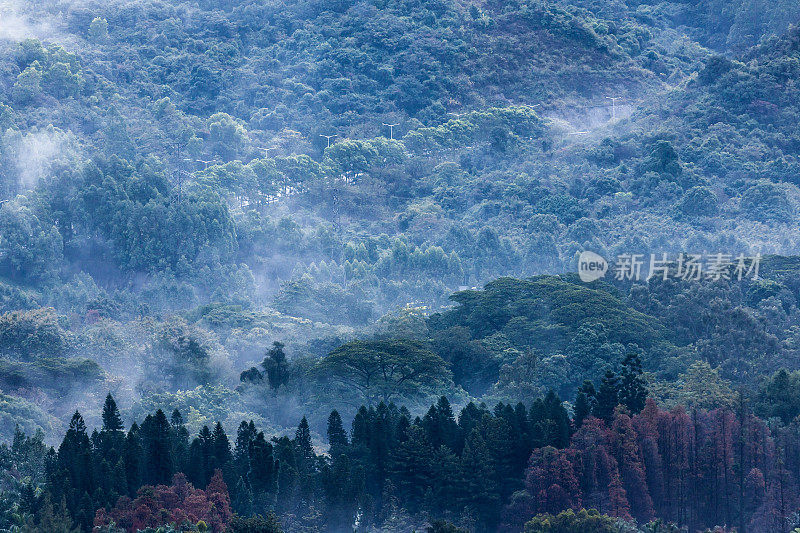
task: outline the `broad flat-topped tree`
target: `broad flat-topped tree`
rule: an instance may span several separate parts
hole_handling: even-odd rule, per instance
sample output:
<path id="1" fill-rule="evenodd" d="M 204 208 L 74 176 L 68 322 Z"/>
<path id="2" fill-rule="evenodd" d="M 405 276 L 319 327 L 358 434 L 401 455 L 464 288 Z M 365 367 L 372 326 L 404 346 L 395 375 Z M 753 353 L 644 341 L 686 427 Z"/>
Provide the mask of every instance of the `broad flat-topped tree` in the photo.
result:
<path id="1" fill-rule="evenodd" d="M 403 339 L 393 340 L 353 341 L 339 347 L 319 363 L 319 371 L 340 385 L 356 390 L 369 405 L 382 401 L 388 402 L 417 395 L 426 387 L 445 384 L 451 381 L 451 374 L 445 361 L 419 342 Z"/>

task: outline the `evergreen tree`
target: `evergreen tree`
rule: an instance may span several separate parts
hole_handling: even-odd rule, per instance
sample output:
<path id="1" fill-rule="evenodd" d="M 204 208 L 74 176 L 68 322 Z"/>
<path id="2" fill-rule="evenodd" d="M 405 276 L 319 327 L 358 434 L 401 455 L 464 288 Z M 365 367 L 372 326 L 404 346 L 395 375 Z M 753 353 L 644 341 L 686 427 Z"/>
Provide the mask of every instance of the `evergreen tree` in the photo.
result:
<path id="1" fill-rule="evenodd" d="M 551 445 L 557 448 L 563 448 L 569 445 L 570 434 L 571 430 L 569 416 L 558 395 L 551 389 L 545 397 L 544 402 L 545 415 L 548 421 L 546 426 L 550 429 L 548 433 L 547 445 Z"/>
<path id="2" fill-rule="evenodd" d="M 275 341 L 272 348 L 268 352 L 262 364 L 268 379 L 270 387 L 275 390 L 284 385 L 288 382 L 289 374 L 289 366 L 284 349 L 285 345 L 281 342 Z"/>
<path id="3" fill-rule="evenodd" d="M 189 434 L 180 411 L 176 408 L 174 409 L 170 419 L 172 442 L 172 452 L 174 467 L 176 472 L 185 472 L 188 460 L 189 442 Z"/>
<path id="4" fill-rule="evenodd" d="M 613 416 L 614 411 L 619 402 L 618 376 L 610 369 L 606 371 L 602 381 L 597 396 L 597 403 L 594 412 L 594 416 L 603 420 L 610 422 Z"/>
<path id="5" fill-rule="evenodd" d="M 174 470 L 172 450 L 173 445 L 170 425 L 163 411 L 159 408 L 154 415 L 149 415 L 145 419 L 141 428 L 143 455 L 143 479 L 144 483 L 153 485 L 168 484 L 171 480 Z"/>
<path id="6" fill-rule="evenodd" d="M 79 502 L 78 508 L 75 514 L 75 520 L 83 531 L 92 531 L 95 514 L 95 505 L 88 493 L 85 492 Z"/>
<path id="7" fill-rule="evenodd" d="M 234 516 L 228 526 L 227 533 L 283 533 L 283 530 L 277 517 L 270 512 L 267 516 L 256 515 L 251 517 Z"/>
<path id="8" fill-rule="evenodd" d="M 490 453 L 483 437 L 475 428 L 466 440 L 461 459 L 461 469 L 460 482 L 461 488 L 460 505 L 470 508 L 475 513 L 484 528 L 494 531 L 498 516 L 498 505 L 500 501 L 500 496 L 493 472 Z"/>
<path id="9" fill-rule="evenodd" d="M 276 462 L 273 456 L 273 446 L 265 438 L 264 433 L 260 431 L 252 443 L 250 461 L 251 469 L 249 475 L 249 479 L 254 495 L 267 494 L 265 493 L 274 494 L 277 490 L 277 475 L 279 466 Z"/>
<path id="10" fill-rule="evenodd" d="M 574 407 L 574 425 L 577 430 L 582 424 L 584 419 L 588 416 L 592 415 L 596 405 L 596 392 L 593 383 L 586 379 L 578 390 Z"/>
<path id="11" fill-rule="evenodd" d="M 94 462 L 91 454 L 92 448 L 82 416 L 76 411 L 72 418 L 64 439 L 58 449 L 57 478 L 53 480 L 54 485 L 64 487 L 59 493 L 66 498 L 67 507 L 72 516 L 76 516 L 84 493 L 93 493 L 96 487 L 95 482 Z"/>
<path id="12" fill-rule="evenodd" d="M 233 457 L 234 468 L 237 476 L 245 480 L 245 482 L 249 481 L 249 475 L 251 468 L 251 464 L 250 460 L 252 453 L 252 446 L 257 434 L 256 428 L 254 423 L 251 419 L 249 423 L 242 421 L 237 430 L 237 435 Z"/>
<path id="13" fill-rule="evenodd" d="M 329 444 L 332 451 L 332 456 L 335 450 L 341 450 L 349 446 L 348 438 L 343 426 L 342 420 L 339 414 L 335 409 L 329 415 L 327 427 L 327 435 Z"/>
<path id="14" fill-rule="evenodd" d="M 235 489 L 235 496 L 232 502 L 232 507 L 234 512 L 242 516 L 250 516 L 253 512 L 253 496 L 252 492 L 245 482 L 243 478 L 239 476 Z"/>
<path id="15" fill-rule="evenodd" d="M 638 354 L 632 352 L 627 354 L 622 363 L 622 368 L 619 383 L 619 403 L 626 406 L 632 414 L 637 414 L 644 408 L 648 393 L 646 379 L 644 378 L 641 360 Z"/>
<path id="16" fill-rule="evenodd" d="M 122 431 L 124 427 L 121 418 L 116 402 L 109 392 L 105 400 L 102 413 L 102 423 L 103 421 L 102 430 L 104 432 L 118 432 Z"/>
<path id="17" fill-rule="evenodd" d="M 225 474 L 226 469 L 229 469 L 233 458 L 231 450 L 230 442 L 221 424 L 217 422 L 212 434 L 213 446 L 213 457 L 212 470 L 219 469 Z"/>
<path id="18" fill-rule="evenodd" d="M 306 459 L 312 458 L 314 454 L 313 449 L 309 426 L 306 418 L 304 415 L 296 431 L 294 441 L 302 457 Z"/>
<path id="19" fill-rule="evenodd" d="M 140 430 L 138 425 L 134 422 L 125 438 L 124 452 L 123 456 L 125 473 L 127 488 L 127 492 L 130 497 L 134 497 L 141 483 L 141 466 L 142 448 L 139 434 Z"/>
<path id="20" fill-rule="evenodd" d="M 210 480 L 213 473 L 214 455 L 214 438 L 208 426 L 203 426 L 196 438 L 192 440 L 189 449 L 189 461 L 187 469 L 187 476 L 192 484 L 196 486 L 206 486 Z"/>
<path id="21" fill-rule="evenodd" d="M 74 527 L 73 522 L 69 515 L 65 501 L 63 498 L 58 508 L 54 508 L 49 493 L 45 493 L 41 509 L 37 523 L 37 527 L 33 530 L 37 533 L 78 533 L 82 530 L 78 527 Z"/>
<path id="22" fill-rule="evenodd" d="M 425 430 L 417 424 L 412 424 L 408 431 L 408 438 L 392 452 L 391 478 L 397 490 L 397 494 L 404 503 L 404 507 L 412 513 L 419 511 L 422 503 L 425 490 L 432 485 L 432 469 L 433 449 L 427 439 Z"/>
<path id="23" fill-rule="evenodd" d="M 452 450 L 459 451 L 461 438 L 460 429 L 457 423 L 449 402 L 446 397 L 441 396 L 436 405 L 431 407 L 422 420 L 422 427 L 425 429 L 429 443 L 435 449 L 442 445 L 448 446 Z"/>

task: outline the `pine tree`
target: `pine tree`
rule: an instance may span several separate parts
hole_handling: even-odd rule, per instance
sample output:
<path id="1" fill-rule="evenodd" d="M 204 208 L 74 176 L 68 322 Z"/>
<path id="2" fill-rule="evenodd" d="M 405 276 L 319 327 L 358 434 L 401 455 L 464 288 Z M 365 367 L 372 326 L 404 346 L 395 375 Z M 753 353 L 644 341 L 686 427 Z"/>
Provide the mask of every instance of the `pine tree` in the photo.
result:
<path id="1" fill-rule="evenodd" d="M 637 414 L 644 408 L 648 393 L 646 379 L 644 378 L 641 360 L 638 354 L 632 352 L 627 354 L 622 364 L 622 369 L 619 384 L 619 403 L 625 405 L 632 414 Z"/>
<path id="2" fill-rule="evenodd" d="M 95 450 L 99 460 L 101 471 L 98 481 L 109 497 L 116 497 L 119 493 L 114 487 L 115 481 L 110 475 L 113 468 L 122 457 L 125 445 L 125 436 L 122 421 L 116 404 L 112 396 L 108 393 L 102 411 L 102 419 L 103 423 L 101 431 L 92 437 Z M 127 487 L 120 493 L 127 494 Z M 101 504 L 114 503 L 109 501 Z"/>
<path id="3" fill-rule="evenodd" d="M 569 416 L 558 395 L 551 389 L 545 397 L 544 401 L 545 415 L 549 422 L 546 426 L 550 428 L 546 445 L 551 445 L 559 448 L 563 448 L 569 445 L 569 442 L 571 430 Z"/>
<path id="4" fill-rule="evenodd" d="M 54 508 L 49 493 L 45 493 L 41 510 L 35 531 L 39 533 L 80 533 L 80 528 L 74 527 L 68 512 L 65 500 L 63 498 L 58 508 Z"/>
<path id="5" fill-rule="evenodd" d="M 332 455 L 336 452 L 348 447 L 348 438 L 343 426 L 342 420 L 339 414 L 336 410 L 333 410 L 329 416 L 327 427 L 327 435 Z"/>
<path id="6" fill-rule="evenodd" d="M 250 458 L 252 454 L 252 446 L 257 434 L 254 422 L 252 420 L 248 423 L 242 420 L 237 431 L 237 436 L 233 456 L 234 468 L 237 476 L 243 479 L 247 482 L 249 481 L 249 474 L 251 467 Z"/>
<path id="7" fill-rule="evenodd" d="M 80 526 L 83 531 L 91 531 L 93 526 L 96 506 L 95 505 L 88 493 L 84 492 L 82 497 L 79 502 L 78 508 L 75 517 L 76 521 Z"/>
<path id="8" fill-rule="evenodd" d="M 476 513 L 485 528 L 493 530 L 497 520 L 498 506 L 500 499 L 499 490 L 494 479 L 491 463 L 491 457 L 485 441 L 478 430 L 474 429 L 466 440 L 461 459 L 461 473 L 459 477 L 461 488 L 460 505 L 468 507 Z"/>
<path id="9" fill-rule="evenodd" d="M 391 479 L 397 489 L 397 493 L 407 510 L 413 513 L 419 511 L 422 503 L 425 489 L 431 486 L 432 478 L 432 465 L 433 451 L 427 439 L 425 430 L 417 424 L 413 424 L 408 431 L 408 438 L 393 451 L 390 471 Z"/>
<path id="10" fill-rule="evenodd" d="M 307 459 L 313 457 L 314 453 L 312 443 L 309 426 L 306 418 L 304 415 L 296 431 L 294 441 L 300 452 L 302 457 Z"/>
<path id="11" fill-rule="evenodd" d="M 233 457 L 231 451 L 230 442 L 221 424 L 217 422 L 212 434 L 213 446 L 213 457 L 212 470 L 219 469 L 225 476 L 226 470 L 230 469 Z"/>
<path id="12" fill-rule="evenodd" d="M 119 432 L 124 428 L 116 402 L 110 393 L 106 396 L 102 414 L 102 431 L 107 432 Z"/>
<path id="13" fill-rule="evenodd" d="M 353 523 L 358 505 L 358 497 L 363 491 L 363 477 L 360 469 L 354 469 L 352 462 L 346 454 L 340 454 L 331 460 L 330 466 L 324 465 L 321 474 L 321 479 L 327 505 L 326 510 L 326 522 L 329 529 L 334 531 L 347 530 Z"/>
<path id="14" fill-rule="evenodd" d="M 262 494 L 267 493 L 274 494 L 277 490 L 277 479 L 278 465 L 273 456 L 273 447 L 265 438 L 264 433 L 260 431 L 252 443 L 250 461 L 251 469 L 249 475 L 249 479 L 252 489 L 255 494 Z"/>
<path id="15" fill-rule="evenodd" d="M 574 426 L 577 430 L 582 424 L 584 419 L 592 414 L 596 405 L 596 392 L 593 383 L 586 379 L 578 390 L 574 407 Z"/>
<path id="16" fill-rule="evenodd" d="M 619 402 L 619 389 L 618 378 L 614 372 L 609 369 L 606 372 L 602 380 L 597 396 L 597 403 L 594 414 L 597 418 L 610 422 L 613 416 L 614 410 Z"/>
<path id="17" fill-rule="evenodd" d="M 205 486 L 209 481 L 213 473 L 214 453 L 214 438 L 208 426 L 203 426 L 197 437 L 192 440 L 189 449 L 189 461 L 187 469 L 187 476 L 191 483 L 197 486 Z"/>
<path id="18" fill-rule="evenodd" d="M 428 441 L 435 450 L 442 444 L 457 452 L 460 447 L 460 429 L 456 421 L 451 407 L 446 397 L 441 396 L 436 405 L 431 407 L 422 420 L 422 427 L 426 430 Z"/>
<path id="19" fill-rule="evenodd" d="M 170 418 L 172 449 L 172 453 L 175 471 L 178 472 L 185 472 L 188 460 L 189 438 L 189 434 L 180 411 L 176 408 L 174 409 Z"/>
<path id="20" fill-rule="evenodd" d="M 243 478 L 239 476 L 235 489 L 235 496 L 232 503 L 233 510 L 238 514 L 245 517 L 253 515 L 253 496 L 252 492 L 245 482 Z"/>
<path id="21" fill-rule="evenodd" d="M 139 433 L 139 426 L 134 422 L 126 436 L 125 441 L 123 457 L 127 489 L 127 494 L 132 498 L 136 493 L 141 484 L 141 466 L 142 448 Z"/>
<path id="22" fill-rule="evenodd" d="M 95 482 L 94 462 L 92 456 L 92 448 L 90 440 L 86 432 L 86 426 L 80 413 L 76 411 L 72 418 L 67 432 L 58 450 L 57 479 L 53 480 L 55 484 L 64 487 L 62 494 L 66 497 L 67 506 L 73 517 L 79 511 L 80 500 L 84 493 L 93 493 L 96 487 Z"/>
<path id="23" fill-rule="evenodd" d="M 171 427 L 163 411 L 159 408 L 154 415 L 146 417 L 141 427 L 143 454 L 143 481 L 147 484 L 156 485 L 169 483 L 174 472 L 174 468 L 172 452 L 172 442 Z"/>

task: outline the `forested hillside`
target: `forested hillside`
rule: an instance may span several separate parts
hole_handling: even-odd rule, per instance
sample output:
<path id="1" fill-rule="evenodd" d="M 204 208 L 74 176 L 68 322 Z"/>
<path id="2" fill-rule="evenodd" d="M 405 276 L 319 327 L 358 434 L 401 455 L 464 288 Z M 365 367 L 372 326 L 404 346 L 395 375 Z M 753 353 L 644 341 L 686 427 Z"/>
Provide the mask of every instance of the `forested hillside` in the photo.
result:
<path id="1" fill-rule="evenodd" d="M 800 7 L 793 1 L 548 0 L 197 0 L 0 0 L 0 532 L 301 532 L 314 531 L 549 532 L 790 532 L 800 527 L 800 129 Z M 606 264 L 602 279 L 583 281 L 586 251 Z"/>

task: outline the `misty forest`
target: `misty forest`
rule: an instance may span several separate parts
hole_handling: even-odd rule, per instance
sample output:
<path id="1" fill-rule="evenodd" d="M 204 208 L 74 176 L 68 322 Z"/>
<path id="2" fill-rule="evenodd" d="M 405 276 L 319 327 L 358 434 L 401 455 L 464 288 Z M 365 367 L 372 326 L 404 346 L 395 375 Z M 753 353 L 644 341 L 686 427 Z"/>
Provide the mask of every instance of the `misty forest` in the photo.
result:
<path id="1" fill-rule="evenodd" d="M 784 0 L 0 0 L 0 533 L 304 533 L 321 532 L 540 533 L 800 533 L 800 2 Z"/>

